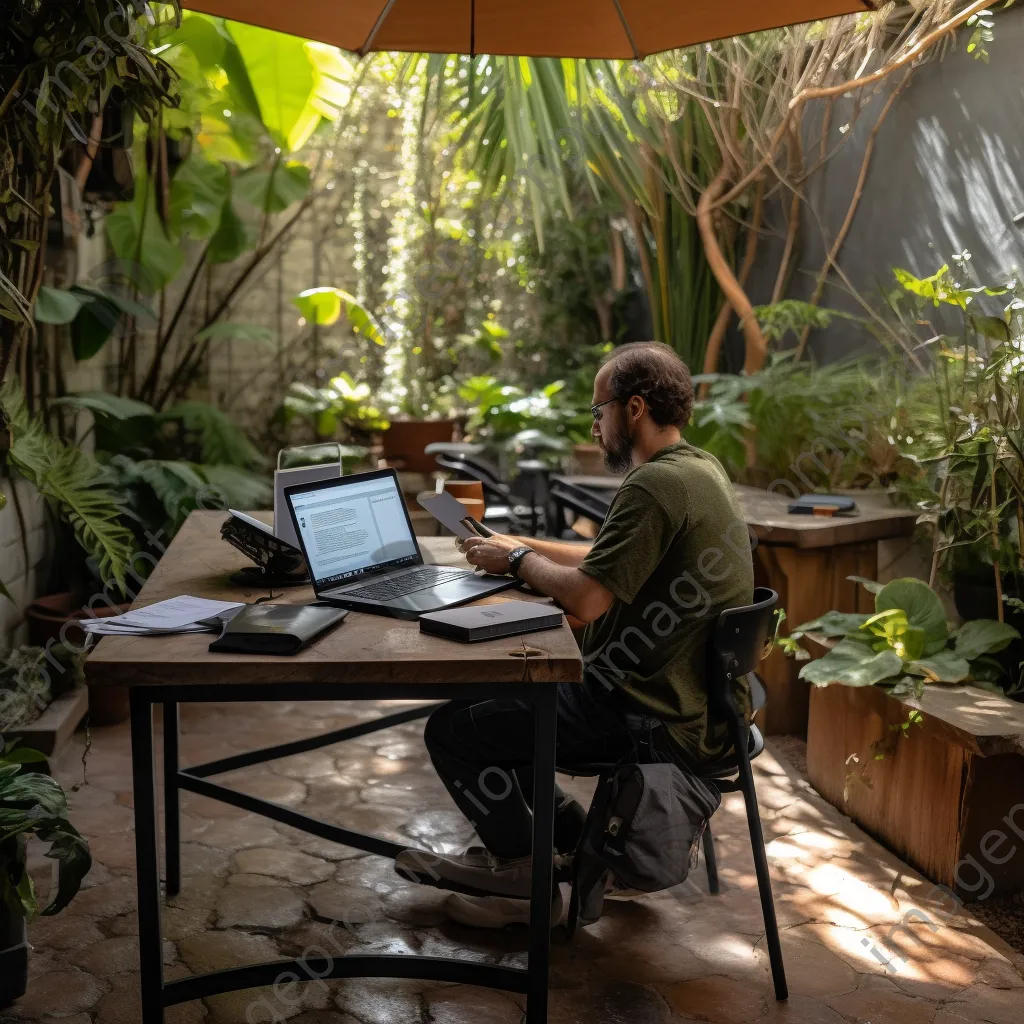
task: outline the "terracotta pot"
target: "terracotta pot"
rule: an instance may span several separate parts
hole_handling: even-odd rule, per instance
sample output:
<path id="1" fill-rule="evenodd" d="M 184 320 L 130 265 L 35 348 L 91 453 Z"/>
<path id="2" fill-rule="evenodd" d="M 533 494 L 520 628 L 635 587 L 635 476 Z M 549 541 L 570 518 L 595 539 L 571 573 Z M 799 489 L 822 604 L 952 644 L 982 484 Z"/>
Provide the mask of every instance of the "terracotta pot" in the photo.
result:
<path id="1" fill-rule="evenodd" d="M 459 497 L 457 500 L 465 507 L 467 516 L 474 518 L 478 522 L 482 522 L 485 511 L 485 504 L 483 500 L 474 498 L 465 498 Z"/>
<path id="2" fill-rule="evenodd" d="M 604 452 L 598 444 L 574 444 L 573 449 L 573 460 L 575 464 L 575 474 L 589 476 L 606 476 L 611 475 L 604 464 Z"/>
<path id="3" fill-rule="evenodd" d="M 392 420 L 389 429 L 383 433 L 383 454 L 389 465 L 408 472 L 430 473 L 438 469 L 433 456 L 425 454 L 424 449 L 428 444 L 452 441 L 456 424 L 455 420 L 407 420 Z"/>
<path id="4" fill-rule="evenodd" d="M 450 480 L 445 482 L 444 487 L 445 491 L 460 501 L 475 503 L 475 511 L 469 510 L 468 514 L 473 516 L 478 522 L 482 522 L 486 512 L 486 505 L 483 487 L 481 481 Z"/>
<path id="5" fill-rule="evenodd" d="M 65 642 L 74 649 L 83 650 L 86 639 L 85 633 L 79 626 L 66 624 L 88 617 L 108 617 L 129 610 L 130 603 L 113 606 L 98 602 L 91 608 L 82 606 L 78 597 L 70 591 L 37 598 L 25 610 L 30 644 L 45 648 L 49 642 Z M 117 724 L 128 720 L 130 712 L 128 689 L 121 687 L 89 686 L 89 720 L 91 725 L 97 726 Z"/>
<path id="6" fill-rule="evenodd" d="M 480 501 L 484 501 L 483 485 L 480 481 L 476 480 L 469 481 L 465 480 L 447 480 L 444 485 L 444 490 L 457 499 L 471 499 Z"/>

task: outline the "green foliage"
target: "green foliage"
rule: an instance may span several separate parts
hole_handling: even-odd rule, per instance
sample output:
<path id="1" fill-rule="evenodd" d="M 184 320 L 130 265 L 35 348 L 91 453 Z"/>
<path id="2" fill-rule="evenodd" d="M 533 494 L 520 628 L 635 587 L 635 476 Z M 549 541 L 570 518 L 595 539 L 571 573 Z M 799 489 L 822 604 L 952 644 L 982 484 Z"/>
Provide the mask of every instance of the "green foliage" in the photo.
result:
<path id="1" fill-rule="evenodd" d="M 46 209 L 55 168 L 73 144 L 85 143 L 98 110 L 121 108 L 123 119 L 151 122 L 170 98 L 175 76 L 167 62 L 146 45 L 149 9 L 117 0 L 6 0 L 0 34 L 0 317 L 27 324 L 31 317 L 32 296 L 23 296 L 13 282 L 19 280 L 34 281 L 40 249 L 28 240 L 30 225 L 37 225 L 41 210 Z M 169 0 L 166 10 L 171 17 L 177 15 L 177 0 Z M 116 25 L 117 31 L 107 31 L 103 25 Z"/>
<path id="2" fill-rule="evenodd" d="M 82 659 L 60 644 L 53 644 L 49 653 L 58 660 L 62 670 L 56 673 L 47 665 L 47 652 L 38 647 L 16 647 L 0 655 L 0 733 L 34 722 L 57 696 L 72 688 L 83 679 Z"/>
<path id="3" fill-rule="evenodd" d="M 7 416 L 11 435 L 11 445 L 8 455 L 9 463 L 39 491 L 58 515 L 70 525 L 80 546 L 97 561 L 102 580 L 113 579 L 123 588 L 130 561 L 132 535 L 118 522 L 119 512 L 111 493 L 98 483 L 99 472 L 96 462 L 78 447 L 65 445 L 47 431 L 40 421 L 29 415 L 20 390 L 11 379 L 0 387 L 0 405 Z"/>
<path id="4" fill-rule="evenodd" d="M 983 286 L 975 287 L 966 287 L 958 284 L 948 264 L 944 264 L 937 272 L 928 278 L 920 279 L 901 268 L 894 268 L 893 273 L 903 290 L 924 300 L 936 308 L 943 304 L 953 305 L 965 310 L 975 297 L 981 294 L 993 296 L 1005 294 L 1005 288 Z"/>
<path id="5" fill-rule="evenodd" d="M 591 419 L 588 404 L 585 412 L 567 395 L 565 381 L 555 381 L 529 394 L 512 385 L 503 385 L 495 376 L 476 376 L 464 381 L 456 392 L 472 411 L 467 426 L 471 434 L 498 446 L 512 444 L 526 431 L 535 431 L 537 435 L 551 439 L 557 447 L 564 447 L 566 442 L 581 442 L 589 439 Z"/>
<path id="6" fill-rule="evenodd" d="M 890 295 L 890 308 L 901 329 L 910 333 L 923 322 L 936 349 L 932 371 L 918 378 L 909 402 L 894 412 L 889 430 L 903 459 L 919 467 L 912 481 L 899 481 L 900 488 L 923 512 L 922 521 L 931 524 L 936 564 L 947 574 L 964 574 L 976 580 L 993 580 L 995 573 L 1008 578 L 1006 589 L 1024 595 L 1024 576 L 1020 571 L 1020 527 L 1024 513 L 1024 368 L 1019 354 L 1024 340 L 1024 284 L 1011 280 L 1009 288 L 967 284 L 964 280 L 969 267 L 969 253 L 958 256 L 956 274 L 945 265 L 931 278 L 920 280 L 899 272 L 903 289 Z M 961 336 L 938 335 L 926 318 L 939 303 L 959 312 Z"/>
<path id="7" fill-rule="evenodd" d="M 667 116 L 651 104 L 645 68 L 627 62 L 510 57 L 481 58 L 454 101 L 458 117 L 465 119 L 467 140 L 477 148 L 474 162 L 486 189 L 520 188 L 526 197 L 541 250 L 545 250 L 549 224 L 563 215 L 573 219 L 579 204 L 577 183 L 582 181 L 608 217 L 622 218 L 627 226 L 631 266 L 645 294 L 653 321 L 653 336 L 672 345 L 690 366 L 702 366 L 707 340 L 718 311 L 720 292 L 706 260 L 694 216 L 696 196 L 721 162 L 716 139 L 705 109 L 695 98 Z M 592 286 L 598 274 L 581 261 L 594 308 L 602 297 Z"/>
<path id="8" fill-rule="evenodd" d="M 698 400 L 684 438 L 717 456 L 735 481 L 766 484 L 779 479 L 793 482 L 802 491 L 891 484 L 899 475 L 916 475 L 917 471 L 890 442 L 878 409 L 890 407 L 892 393 L 903 374 L 902 368 L 890 362 L 842 362 L 820 366 L 794 360 L 792 353 L 774 356 L 759 373 L 698 375 L 694 383 L 707 385 L 707 394 Z M 752 449 L 756 460 L 749 462 Z"/>
<path id="9" fill-rule="evenodd" d="M 143 294 L 152 295 L 164 288 L 175 278 L 184 265 L 182 249 L 168 232 L 167 227 L 157 212 L 155 189 L 143 165 L 136 171 L 135 196 L 130 202 L 117 203 L 105 219 L 105 228 L 113 250 L 117 257 L 133 268 L 133 283 Z"/>
<path id="10" fill-rule="evenodd" d="M 158 415 L 157 422 L 161 424 L 179 425 L 183 435 L 178 442 L 187 450 L 197 450 L 198 462 L 217 465 L 228 465 L 245 468 L 263 464 L 264 460 L 260 453 L 244 434 L 230 419 L 226 414 L 208 403 L 187 400 Z"/>
<path id="11" fill-rule="evenodd" d="M 832 612 L 796 627 L 790 635 L 794 641 L 810 632 L 843 638 L 822 657 L 803 666 L 799 677 L 820 686 L 836 683 L 852 686 L 881 685 L 900 688 L 898 694 L 920 694 L 926 684 L 990 681 L 994 662 L 985 657 L 1002 650 L 1021 634 L 1013 627 L 993 620 L 973 620 L 950 634 L 940 599 L 926 583 L 912 578 L 894 580 L 875 591 L 875 615 Z"/>
<path id="12" fill-rule="evenodd" d="M 317 436 L 326 439 L 335 438 L 342 429 L 349 435 L 357 437 L 387 429 L 389 422 L 377 407 L 369 404 L 370 388 L 366 383 L 357 384 L 349 374 L 343 373 L 331 379 L 325 387 L 316 388 L 297 381 L 292 384 L 274 417 L 285 426 L 298 417 L 311 423 Z"/>
<path id="13" fill-rule="evenodd" d="M 38 752 L 16 748 L 14 743 L 4 743 L 0 736 L 0 900 L 12 910 L 21 910 L 31 919 L 40 913 L 32 882 L 25 864 L 24 841 L 33 837 L 49 846 L 46 856 L 58 862 L 58 887 L 49 904 L 40 912 L 44 916 L 52 916 L 67 906 L 77 893 L 92 864 L 88 843 L 69 822 L 66 797 L 60 785 L 48 775 L 25 771 L 26 765 L 44 760 Z"/>
<path id="14" fill-rule="evenodd" d="M 82 285 L 74 285 L 67 289 L 59 289 L 42 286 L 38 296 L 34 315 L 37 322 L 55 324 L 71 324 L 72 347 L 76 360 L 90 359 L 101 350 L 124 315 L 134 317 L 142 327 L 156 325 L 156 315 L 150 307 L 122 296 L 116 292 Z"/>
<path id="15" fill-rule="evenodd" d="M 90 410 L 95 417 L 98 466 L 94 467 L 97 481 L 115 498 L 124 522 L 134 535 L 136 551 L 145 551 L 149 545 L 147 534 L 171 538 L 191 511 L 204 507 L 262 508 L 271 503 L 272 491 L 264 472 L 266 461 L 245 434 L 220 409 L 198 401 L 185 401 L 162 413 L 145 403 L 97 391 L 66 396 L 59 404 Z"/>
<path id="16" fill-rule="evenodd" d="M 291 300 L 307 322 L 322 326 L 332 326 L 344 315 L 355 332 L 377 345 L 386 346 L 388 341 L 386 330 L 368 309 L 353 296 L 344 290 L 331 287 L 320 287 L 305 290 Z"/>
<path id="17" fill-rule="evenodd" d="M 835 317 L 856 319 L 838 310 L 820 307 L 800 300 L 781 300 L 773 304 L 754 307 L 754 314 L 760 324 L 766 340 L 770 342 L 779 342 L 789 333 L 799 336 L 805 328 L 823 329 L 829 327 Z"/>
<path id="18" fill-rule="evenodd" d="M 269 170 L 251 170 L 238 176 L 235 182 L 235 193 L 264 214 L 280 213 L 307 196 L 311 186 L 311 175 L 308 167 L 296 161 L 275 162 Z"/>

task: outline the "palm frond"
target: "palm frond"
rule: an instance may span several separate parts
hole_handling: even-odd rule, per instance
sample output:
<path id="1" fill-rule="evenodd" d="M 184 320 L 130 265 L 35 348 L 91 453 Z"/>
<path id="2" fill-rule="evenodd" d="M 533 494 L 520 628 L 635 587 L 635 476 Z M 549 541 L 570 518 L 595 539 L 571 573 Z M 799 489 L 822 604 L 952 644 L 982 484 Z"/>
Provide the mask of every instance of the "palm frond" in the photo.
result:
<path id="1" fill-rule="evenodd" d="M 162 422 L 180 422 L 185 430 L 195 435 L 199 450 L 199 462 L 210 464 L 230 465 L 242 468 L 249 468 L 263 464 L 265 459 L 244 433 L 226 414 L 210 404 L 196 401 L 183 401 L 159 416 Z"/>
<path id="2" fill-rule="evenodd" d="M 9 380 L 0 391 L 0 402 L 8 418 L 11 433 L 10 462 L 47 500 L 55 510 L 72 528 L 77 541 L 86 552 L 96 558 L 103 580 L 114 579 L 123 590 L 132 555 L 133 536 L 119 521 L 121 511 L 111 493 L 102 485 L 101 467 L 80 448 L 66 446 L 47 432 L 40 422 L 29 415 L 20 388 Z"/>

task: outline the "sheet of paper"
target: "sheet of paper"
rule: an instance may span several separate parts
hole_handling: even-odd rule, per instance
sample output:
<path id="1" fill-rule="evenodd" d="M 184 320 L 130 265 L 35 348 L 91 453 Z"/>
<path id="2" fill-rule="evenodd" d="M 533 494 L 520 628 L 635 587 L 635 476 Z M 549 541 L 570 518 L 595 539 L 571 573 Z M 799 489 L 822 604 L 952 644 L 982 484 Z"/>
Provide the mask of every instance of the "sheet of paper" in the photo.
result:
<path id="1" fill-rule="evenodd" d="M 125 632 L 156 632 L 177 631 L 196 624 L 199 620 L 218 615 L 241 606 L 242 602 L 226 602 L 187 596 L 180 596 L 127 612 L 121 615 L 98 619 L 86 619 L 84 628 L 92 632 L 109 630 L 120 631 L 119 627 L 126 627 Z"/>
<path id="2" fill-rule="evenodd" d="M 420 505 L 460 539 L 467 539 L 476 535 L 466 526 L 461 521 L 466 518 L 468 513 L 466 507 L 448 492 L 442 492 L 435 495 L 422 497 L 417 500 Z"/>

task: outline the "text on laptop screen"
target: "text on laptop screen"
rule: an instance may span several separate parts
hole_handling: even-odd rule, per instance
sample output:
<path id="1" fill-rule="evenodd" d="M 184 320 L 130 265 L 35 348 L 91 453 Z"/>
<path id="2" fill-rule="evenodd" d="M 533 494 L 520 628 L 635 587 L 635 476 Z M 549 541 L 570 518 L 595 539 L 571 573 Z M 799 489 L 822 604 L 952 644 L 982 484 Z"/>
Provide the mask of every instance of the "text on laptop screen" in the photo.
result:
<path id="1" fill-rule="evenodd" d="M 319 585 L 338 583 L 372 568 L 395 567 L 415 562 L 418 550 L 408 524 L 401 496 L 393 477 L 386 476 L 364 481 L 340 482 L 334 486 L 289 495 L 307 555 L 310 573 Z"/>

